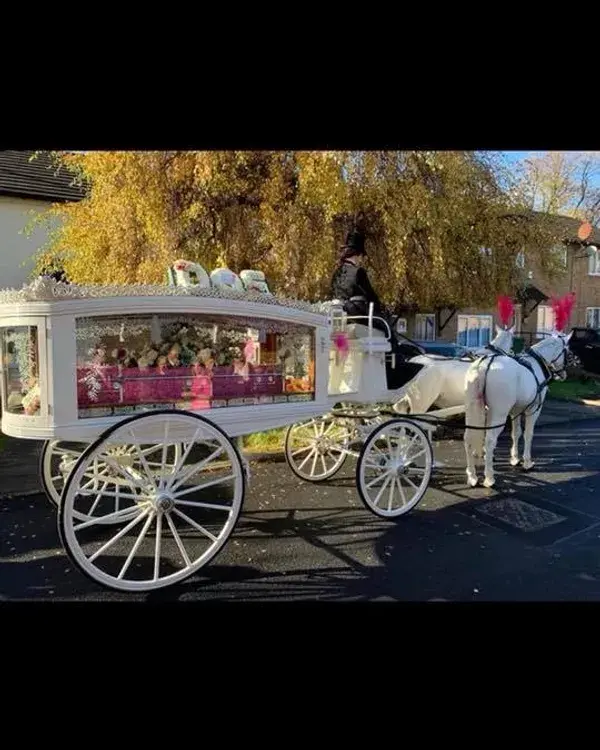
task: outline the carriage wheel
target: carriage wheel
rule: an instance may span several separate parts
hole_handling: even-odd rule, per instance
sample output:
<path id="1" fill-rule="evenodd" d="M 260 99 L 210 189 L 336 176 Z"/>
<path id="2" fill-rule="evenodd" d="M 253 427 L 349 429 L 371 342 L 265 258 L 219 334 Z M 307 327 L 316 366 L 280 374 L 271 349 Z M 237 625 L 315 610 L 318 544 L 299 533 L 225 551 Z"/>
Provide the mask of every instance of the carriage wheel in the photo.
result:
<path id="1" fill-rule="evenodd" d="M 62 494 L 67 478 L 89 443 L 79 443 L 56 440 L 44 442 L 40 458 L 39 469 L 40 481 L 47 496 L 55 508 L 59 507 Z M 119 496 L 119 489 L 111 481 L 112 472 L 105 462 L 95 460 L 86 472 L 87 485 L 86 489 L 92 489 L 97 494 L 101 488 L 113 487 L 115 495 L 113 499 L 113 511 L 117 511 L 128 504 L 132 505 Z M 110 448 L 110 454 L 114 456 L 132 456 L 134 465 L 138 462 L 134 446 L 124 445 Z M 156 445 L 141 450 L 150 465 L 158 466 L 157 462 L 152 460 L 152 453 L 156 451 Z M 181 453 L 181 447 L 177 443 L 169 454 L 173 465 Z M 77 513 L 78 520 L 87 520 L 93 516 Z"/>
<path id="2" fill-rule="evenodd" d="M 433 453 L 431 444 L 427 435 L 423 429 L 412 421 L 398 418 L 389 421 L 374 430 L 364 444 L 358 460 L 356 472 L 357 489 L 362 500 L 369 510 L 381 517 L 394 518 L 404 515 L 414 508 L 422 498 L 429 484 L 433 463 Z"/>
<path id="3" fill-rule="evenodd" d="M 46 495 L 54 507 L 58 508 L 62 491 L 69 473 L 89 443 L 66 442 L 58 440 L 48 440 L 43 444 L 39 464 L 39 479 Z"/>
<path id="4" fill-rule="evenodd" d="M 61 500 L 58 525 L 61 540 L 72 562 L 87 576 L 108 588 L 131 592 L 147 591 L 178 583 L 196 572 L 210 561 L 224 545 L 232 532 L 242 507 L 246 482 L 242 462 L 237 449 L 221 429 L 202 416 L 186 412 L 159 411 L 128 418 L 108 430 L 83 453 L 68 479 Z M 94 461 L 105 462 L 113 472 L 115 485 L 121 488 L 121 497 L 130 501 L 132 506 L 114 512 L 110 503 L 115 494 L 114 489 L 104 488 L 100 494 L 109 501 L 106 508 L 99 504 L 91 518 L 78 522 L 78 513 L 90 516 L 90 506 L 96 493 L 88 490 L 86 474 Z M 132 446 L 137 463 L 111 455 L 111 449 L 115 444 Z M 159 469 L 153 467 L 144 453 L 150 445 L 161 459 Z M 183 448 L 176 463 L 169 462 L 168 449 L 178 445 Z"/>
<path id="5" fill-rule="evenodd" d="M 314 482 L 319 482 L 331 478 L 341 469 L 348 455 L 346 449 L 353 436 L 353 430 L 346 425 L 343 420 L 332 417 L 320 417 L 292 425 L 286 430 L 285 443 L 285 453 L 287 462 L 292 471 L 301 479 Z"/>

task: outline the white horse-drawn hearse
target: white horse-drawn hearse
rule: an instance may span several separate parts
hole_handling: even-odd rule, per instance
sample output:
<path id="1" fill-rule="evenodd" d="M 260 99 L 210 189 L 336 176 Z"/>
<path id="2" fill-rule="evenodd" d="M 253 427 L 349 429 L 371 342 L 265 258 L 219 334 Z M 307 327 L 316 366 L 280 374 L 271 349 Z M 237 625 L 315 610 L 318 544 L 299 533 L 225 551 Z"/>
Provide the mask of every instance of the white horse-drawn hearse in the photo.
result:
<path id="1" fill-rule="evenodd" d="M 412 413 L 410 385 L 428 369 L 437 373 L 427 388 L 439 406 L 446 394 L 444 367 L 460 368 L 461 383 L 471 362 L 456 363 L 424 358 L 416 366 L 392 361 L 389 336 L 373 327 L 373 318 L 350 320 L 338 302 L 315 304 L 273 296 L 261 272 L 218 269 L 209 275 L 198 265 L 179 260 L 170 270 L 167 285 L 77 286 L 42 277 L 21 290 L 0 291 L 2 432 L 14 437 L 44 441 L 40 466 L 45 491 L 57 507 L 60 538 L 73 563 L 85 574 L 106 587 L 127 591 L 147 591 L 180 582 L 206 565 L 226 543 L 240 515 L 249 473 L 234 438 L 288 425 L 285 447 L 289 465 L 298 476 L 315 482 L 333 476 L 349 455 L 357 457 L 356 484 L 364 504 L 379 517 L 398 518 L 416 506 L 429 486 L 433 463 L 431 435 L 434 425 Z M 423 410 L 440 419 L 464 412 L 464 397 L 452 395 L 445 409 Z M 512 331 L 498 330 L 496 352 L 510 350 Z"/>

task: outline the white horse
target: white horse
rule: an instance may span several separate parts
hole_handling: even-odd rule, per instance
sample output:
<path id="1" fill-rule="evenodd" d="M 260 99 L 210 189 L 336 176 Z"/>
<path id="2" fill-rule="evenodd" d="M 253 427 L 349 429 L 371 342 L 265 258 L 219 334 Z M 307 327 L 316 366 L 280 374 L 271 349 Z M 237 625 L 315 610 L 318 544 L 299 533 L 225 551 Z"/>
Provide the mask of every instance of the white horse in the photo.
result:
<path id="1" fill-rule="evenodd" d="M 568 342 L 571 337 L 555 331 L 551 336 L 540 341 L 517 358 L 502 356 L 486 360 L 478 360 L 470 365 L 465 380 L 465 414 L 466 426 L 464 440 L 467 464 L 466 472 L 468 484 L 473 487 L 478 483 L 474 458 L 485 455 L 485 468 L 484 487 L 492 487 L 495 482 L 493 466 L 494 453 L 498 438 L 503 431 L 508 417 L 512 417 L 512 443 L 510 462 L 513 467 L 519 464 L 518 443 L 522 433 L 521 416 L 525 419 L 523 462 L 523 467 L 527 470 L 534 466 L 531 454 L 533 431 L 547 393 L 549 382 L 554 379 L 565 379 L 568 360 Z"/>
<path id="2" fill-rule="evenodd" d="M 419 371 L 406 387 L 402 396 L 392 407 L 398 414 L 425 414 L 434 404 L 439 408 L 449 408 L 463 405 L 465 397 L 464 389 L 465 377 L 472 363 L 470 359 L 453 359 L 424 355 L 410 357 L 410 362 L 424 365 L 423 369 Z M 496 325 L 496 335 L 489 345 L 476 350 L 476 356 L 489 356 L 500 351 L 508 355 L 512 349 L 515 328 L 503 329 Z"/>

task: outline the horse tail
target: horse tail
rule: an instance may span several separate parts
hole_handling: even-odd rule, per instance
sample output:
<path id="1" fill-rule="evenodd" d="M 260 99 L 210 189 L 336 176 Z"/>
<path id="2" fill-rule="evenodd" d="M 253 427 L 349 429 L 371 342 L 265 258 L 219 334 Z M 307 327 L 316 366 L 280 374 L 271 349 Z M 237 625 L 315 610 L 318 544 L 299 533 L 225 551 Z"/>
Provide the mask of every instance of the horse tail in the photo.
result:
<path id="1" fill-rule="evenodd" d="M 478 457 L 483 456 L 486 433 L 484 429 L 468 429 L 471 427 L 484 428 L 486 424 L 485 384 L 487 366 L 484 360 L 476 360 L 466 373 L 465 380 L 465 440 L 469 445 L 474 455 Z"/>

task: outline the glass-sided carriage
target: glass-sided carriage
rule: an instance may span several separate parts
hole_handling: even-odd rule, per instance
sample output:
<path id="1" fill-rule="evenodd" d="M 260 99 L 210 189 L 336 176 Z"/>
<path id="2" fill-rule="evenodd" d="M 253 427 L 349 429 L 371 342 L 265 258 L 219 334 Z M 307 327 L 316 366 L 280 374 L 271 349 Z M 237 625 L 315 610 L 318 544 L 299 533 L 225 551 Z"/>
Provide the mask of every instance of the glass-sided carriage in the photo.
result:
<path id="1" fill-rule="evenodd" d="M 14 437 L 42 440 L 41 475 L 46 493 L 57 506 L 59 530 L 64 547 L 79 569 L 98 583 L 126 591 L 144 591 L 180 582 L 208 563 L 227 541 L 241 512 L 248 472 L 233 438 L 287 425 L 286 456 L 297 475 L 314 480 L 334 475 L 348 455 L 358 456 L 357 479 L 360 495 L 372 512 L 393 518 L 413 508 L 425 492 L 432 468 L 431 445 L 425 430 L 407 419 L 383 420 L 369 405 L 394 400 L 403 381 L 402 371 L 390 361 L 388 337 L 372 328 L 372 321 L 351 322 L 336 305 L 315 306 L 253 293 L 224 293 L 165 287 L 86 288 L 44 281 L 23 290 L 2 292 L 0 303 L 0 335 L 3 432 Z"/>

